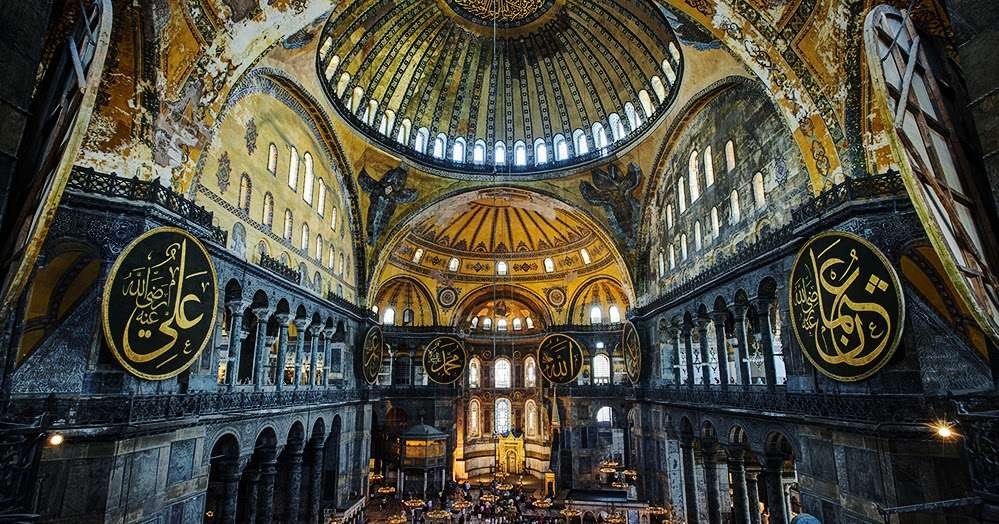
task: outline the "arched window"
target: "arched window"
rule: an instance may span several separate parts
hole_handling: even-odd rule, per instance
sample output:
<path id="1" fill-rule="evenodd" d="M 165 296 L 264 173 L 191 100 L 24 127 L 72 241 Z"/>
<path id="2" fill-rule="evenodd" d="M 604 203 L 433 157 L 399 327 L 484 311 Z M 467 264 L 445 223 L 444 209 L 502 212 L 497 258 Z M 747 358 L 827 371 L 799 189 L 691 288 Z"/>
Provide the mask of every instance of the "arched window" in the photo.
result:
<path id="1" fill-rule="evenodd" d="M 271 230 L 273 226 L 273 222 L 274 202 L 273 197 L 269 191 L 264 196 L 261 223 L 269 230 Z"/>
<path id="2" fill-rule="evenodd" d="M 741 218 L 740 202 L 739 197 L 737 190 L 733 190 L 730 196 L 730 204 L 731 210 L 729 218 L 730 224 L 736 224 Z"/>
<path id="3" fill-rule="evenodd" d="M 416 136 L 415 144 L 414 149 L 421 153 L 426 154 L 429 140 L 429 131 L 426 127 L 422 127 L 418 129 Z"/>
<path id="4" fill-rule="evenodd" d="M 704 153 L 704 160 L 703 158 L 704 165 L 705 187 L 710 187 L 714 182 L 714 175 L 712 153 L 712 149 L 710 146 L 706 146 Z"/>
<path id="5" fill-rule="evenodd" d="M 695 251 L 700 251 L 702 248 L 702 230 L 700 221 L 696 221 L 694 231 L 694 243 Z"/>
<path id="6" fill-rule="evenodd" d="M 411 130 L 411 120 L 407 118 L 404 118 L 399 128 L 397 136 L 397 142 L 405 145 L 409 143 L 409 139 Z"/>
<path id="7" fill-rule="evenodd" d="M 486 149 L 486 145 L 484 141 L 480 139 L 475 141 L 473 148 L 473 163 L 476 165 L 482 165 L 485 163 Z"/>
<path id="8" fill-rule="evenodd" d="M 607 384 L 610 382 L 611 374 L 610 358 L 605 354 L 601 353 L 593 357 L 593 384 Z"/>
<path id="9" fill-rule="evenodd" d="M 455 140 L 452 150 L 452 161 L 462 163 L 465 161 L 465 146 L 466 144 L 464 139 L 458 136 Z"/>
<path id="10" fill-rule="evenodd" d="M 469 402 L 468 417 L 468 421 L 467 425 L 468 429 L 468 436 L 473 438 L 480 436 L 480 405 L 479 400 L 474 399 Z"/>
<path id="11" fill-rule="evenodd" d="M 551 273 L 555 271 L 555 267 L 554 262 L 552 258 L 545 258 L 543 262 L 545 271 L 548 273 Z"/>
<path id="12" fill-rule="evenodd" d="M 350 101 L 349 100 L 350 105 L 349 105 L 351 113 L 356 116 L 361 107 L 364 95 L 364 91 L 360 86 L 356 86 L 352 91 Z"/>
<path id="13" fill-rule="evenodd" d="M 244 173 L 241 176 L 239 190 L 238 206 L 243 211 L 247 213 L 249 212 L 251 196 L 252 183 L 248 175 Z"/>
<path id="14" fill-rule="evenodd" d="M 582 248 L 581 250 L 580 248 L 580 255 L 582 260 L 585 265 L 587 265 L 591 263 L 591 258 L 589 253 L 587 249 L 586 248 Z"/>
<path id="15" fill-rule="evenodd" d="M 522 330 L 523 324 L 521 318 L 517 317 L 513 319 L 512 323 L 512 327 L 513 331 L 518 331 Z"/>
<path id="16" fill-rule="evenodd" d="M 609 309 L 609 321 L 612 323 L 621 323 L 621 317 L 619 308 L 615 305 L 611 305 Z"/>
<path id="17" fill-rule="evenodd" d="M 321 234 L 317 235 L 316 242 L 315 256 L 316 260 L 321 263 L 323 255 L 324 244 L 324 240 Z"/>
<path id="18" fill-rule="evenodd" d="M 495 143 L 493 159 L 494 165 L 504 165 L 506 162 L 506 149 L 505 145 L 503 141 L 499 141 Z"/>
<path id="19" fill-rule="evenodd" d="M 569 157 L 568 144 L 564 136 L 558 133 L 553 140 L 554 152 L 556 161 L 560 161 L 567 160 Z"/>
<path id="20" fill-rule="evenodd" d="M 285 213 L 284 224 L 283 238 L 288 241 L 291 241 L 293 233 L 293 216 L 290 210 L 286 209 Z"/>
<path id="21" fill-rule="evenodd" d="M 735 169 L 736 161 L 735 151 L 734 147 L 734 143 L 732 140 L 728 140 L 725 147 L 726 155 L 726 164 L 727 172 L 731 173 Z"/>
<path id="22" fill-rule="evenodd" d="M 627 102 L 625 105 L 625 111 L 626 117 L 629 123 L 630 129 L 632 131 L 636 130 L 642 123 L 641 119 L 637 113 L 634 104 L 631 102 Z"/>
<path id="23" fill-rule="evenodd" d="M 529 330 L 534 328 L 534 324 L 532 318 L 530 317 L 526 317 L 525 320 L 526 328 Z"/>
<path id="24" fill-rule="evenodd" d="M 672 85 L 676 83 L 676 74 L 674 68 L 668 59 L 664 59 L 662 63 L 662 67 L 663 71 L 667 78 L 667 81 Z"/>
<path id="25" fill-rule="evenodd" d="M 596 418 L 598 424 L 608 425 L 608 426 L 613 424 L 613 414 L 612 409 L 608 406 L 603 406 L 597 411 Z"/>
<path id="26" fill-rule="evenodd" d="M 421 261 L 422 257 L 424 254 L 424 249 L 420 248 L 417 248 L 413 255 L 412 262 L 417 264 Z"/>
<path id="27" fill-rule="evenodd" d="M 375 116 L 377 112 L 378 103 L 374 100 L 369 100 L 364 112 L 363 117 L 364 122 L 369 126 L 373 125 Z"/>
<path id="28" fill-rule="evenodd" d="M 335 256 L 335 249 L 331 242 L 328 251 L 328 256 L 327 269 L 333 270 L 334 266 Z"/>
<path id="29" fill-rule="evenodd" d="M 534 142 L 535 164 L 538 165 L 544 164 L 548 162 L 548 153 L 547 146 L 544 140 L 539 138 Z"/>
<path id="30" fill-rule="evenodd" d="M 593 305 L 590 310 L 590 320 L 591 324 L 598 324 L 602 323 L 602 313 L 600 307 L 597 305 Z"/>
<path id="31" fill-rule="evenodd" d="M 393 307 L 386 307 L 386 308 L 383 314 L 383 324 L 389 326 L 394 325 L 395 319 L 395 311 Z"/>
<path id="32" fill-rule="evenodd" d="M 617 113 L 612 113 L 608 118 L 608 122 L 611 130 L 612 140 L 617 141 L 622 139 L 627 134 L 621 119 Z"/>
<path id="33" fill-rule="evenodd" d="M 331 229 L 336 230 L 337 222 L 337 210 L 336 206 L 333 206 L 331 213 Z"/>
<path id="34" fill-rule="evenodd" d="M 675 249 L 673 244 L 668 245 L 669 257 L 669 266 L 671 270 L 675 268 L 676 264 Z"/>
<path id="35" fill-rule="evenodd" d="M 488 331 L 492 330 L 492 319 L 489 317 L 484 317 L 483 319 L 482 326 L 483 330 L 487 330 Z"/>
<path id="36" fill-rule="evenodd" d="M 473 329 L 475 329 L 478 323 L 478 317 L 473 317 L 470 323 L 470 327 Z"/>
<path id="37" fill-rule="evenodd" d="M 600 122 L 596 122 L 592 124 L 592 131 L 593 141 L 596 149 L 600 150 L 606 148 L 608 144 L 607 136 L 603 126 Z"/>
<path id="38" fill-rule="evenodd" d="M 326 68 L 324 70 L 324 76 L 328 82 L 332 80 L 334 74 L 340 63 L 340 57 L 334 54 L 327 64 Z M 327 54 L 332 46 L 332 39 L 327 39 L 324 45 L 327 44 L 331 47 L 326 49 Z"/>
<path id="39" fill-rule="evenodd" d="M 586 154 L 589 152 L 589 149 L 585 134 L 581 129 L 576 129 L 573 133 L 573 141 L 575 150 L 575 154 L 578 156 Z"/>
<path id="40" fill-rule="evenodd" d="M 651 79 L 651 83 L 653 90 L 657 97 L 659 102 L 663 102 L 666 98 L 667 93 L 664 85 L 661 79 L 657 76 L 653 76 Z"/>
<path id="41" fill-rule="evenodd" d="M 659 277 L 662 278 L 665 274 L 665 263 L 664 254 L 662 250 L 660 250 L 658 256 L 658 265 Z"/>
<path id="42" fill-rule="evenodd" d="M 754 176 L 752 182 L 754 202 L 757 209 L 762 209 L 766 203 L 763 175 L 758 171 Z"/>
<path id="43" fill-rule="evenodd" d="M 507 318 L 499 318 L 497 321 L 497 331 L 507 331 L 508 327 L 508 323 L 506 319 Z"/>
<path id="44" fill-rule="evenodd" d="M 473 358 L 469 361 L 468 370 L 468 383 L 470 388 L 478 388 L 480 384 L 480 363 L 477 358 Z"/>
<path id="45" fill-rule="evenodd" d="M 496 399 L 495 406 L 495 433 L 504 435 L 510 433 L 511 413 L 511 401 L 505 398 Z"/>
<path id="46" fill-rule="evenodd" d="M 687 237 L 685 233 L 681 235 L 681 260 L 684 261 L 686 260 L 688 255 L 687 244 Z"/>
<path id="47" fill-rule="evenodd" d="M 525 433 L 530 437 L 536 437 L 538 434 L 538 411 L 536 403 L 532 400 L 528 400 L 525 404 Z"/>
<path id="48" fill-rule="evenodd" d="M 503 358 L 496 359 L 494 366 L 494 372 L 495 388 L 510 388 L 512 385 L 512 370 L 510 360 Z"/>
<path id="49" fill-rule="evenodd" d="M 674 42 L 670 42 L 668 46 L 668 50 L 670 54 L 673 58 L 675 62 L 679 63 L 681 58 L 680 51 Z"/>
<path id="50" fill-rule="evenodd" d="M 682 177 L 678 177 L 677 186 L 678 205 L 680 214 L 684 213 L 686 209 L 686 198 L 685 191 L 686 193 L 685 182 L 684 177 L 680 176 Z"/>
<path id="51" fill-rule="evenodd" d="M 717 207 L 712 207 L 710 214 L 712 237 L 716 239 L 719 235 L 720 228 L 719 219 L 719 215 Z"/>
<path id="52" fill-rule="evenodd" d="M 289 169 L 288 184 L 290 188 L 297 191 L 298 174 L 299 166 L 299 159 L 297 150 L 293 145 L 290 149 L 290 156 Z"/>
<path id="53" fill-rule="evenodd" d="M 433 143 L 432 156 L 438 159 L 442 159 L 444 158 L 447 145 L 447 137 L 441 133 L 436 136 Z"/>
<path id="54" fill-rule="evenodd" d="M 517 166 L 526 166 L 527 162 L 527 153 L 526 144 L 522 141 L 516 141 L 514 145 L 514 164 Z"/>
<path id="55" fill-rule="evenodd" d="M 700 194 L 699 177 L 698 152 L 695 149 L 689 157 L 688 166 L 688 170 L 690 194 L 690 199 L 691 205 L 698 200 Z"/>
<path id="56" fill-rule="evenodd" d="M 674 215 L 673 208 L 671 204 L 667 204 L 666 213 L 667 225 L 667 229 L 672 229 L 674 222 Z"/>
<path id="57" fill-rule="evenodd" d="M 314 174 L 313 156 L 307 151 L 304 155 L 305 173 L 303 192 L 303 200 L 311 206 L 313 202 Z"/>
<path id="58" fill-rule="evenodd" d="M 278 159 L 278 151 L 277 147 L 274 143 L 270 143 L 269 146 L 268 160 L 267 169 L 272 175 L 276 175 Z"/>
<path id="59" fill-rule="evenodd" d="M 414 317 L 414 312 L 411 308 L 406 308 L 403 312 L 403 326 L 407 326 L 412 324 Z"/>
<path id="60" fill-rule="evenodd" d="M 343 275 L 345 271 L 346 263 L 345 259 L 345 255 L 342 251 L 339 255 L 339 269 L 338 274 Z"/>
<path id="61" fill-rule="evenodd" d="M 300 246 L 303 251 L 307 254 L 308 253 L 309 245 L 310 229 L 308 223 L 303 223 L 301 229 L 301 235 Z"/>
<path id="62" fill-rule="evenodd" d="M 326 185 L 322 178 L 318 179 L 318 185 L 317 212 L 320 217 L 325 217 L 326 190 Z"/>
<path id="63" fill-rule="evenodd" d="M 350 82 L 350 75 L 346 72 L 341 75 L 339 79 L 336 87 L 336 91 L 337 97 L 342 100 L 345 94 L 346 89 Z"/>
<path id="64" fill-rule="evenodd" d="M 503 261 L 498 261 L 496 265 L 496 273 L 499 275 L 506 275 L 508 270 L 507 262 Z"/>
<path id="65" fill-rule="evenodd" d="M 460 266 L 460 259 L 456 258 L 457 257 L 452 257 L 449 262 L 448 266 L 448 270 L 453 272 L 458 271 L 458 270 Z"/>
<path id="66" fill-rule="evenodd" d="M 652 101 L 648 92 L 644 89 L 639 92 L 639 100 L 645 114 L 647 118 L 652 116 L 654 111 L 654 107 Z"/>
<path id="67" fill-rule="evenodd" d="M 382 115 L 380 120 L 379 127 L 379 132 L 384 135 L 388 136 L 394 125 L 395 113 L 391 110 L 386 110 Z"/>

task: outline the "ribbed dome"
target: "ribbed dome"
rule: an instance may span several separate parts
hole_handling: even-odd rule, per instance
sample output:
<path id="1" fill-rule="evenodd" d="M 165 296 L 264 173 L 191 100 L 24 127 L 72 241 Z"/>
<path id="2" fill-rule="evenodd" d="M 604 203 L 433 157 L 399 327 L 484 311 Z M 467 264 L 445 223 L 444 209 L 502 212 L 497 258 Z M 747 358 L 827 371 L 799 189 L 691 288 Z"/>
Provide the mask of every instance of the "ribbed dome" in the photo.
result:
<path id="1" fill-rule="evenodd" d="M 672 29 L 658 8 L 648 1 L 548 0 L 521 0 L 496 3 L 492 0 L 358 0 L 342 2 L 332 13 L 324 29 L 317 57 L 318 72 L 337 112 L 374 141 L 425 166 L 470 173 L 490 173 L 497 163 L 501 172 L 524 173 L 557 169 L 599 158 L 643 135 L 674 98 L 682 71 L 682 58 Z M 499 4 L 495 30 L 481 22 Z"/>

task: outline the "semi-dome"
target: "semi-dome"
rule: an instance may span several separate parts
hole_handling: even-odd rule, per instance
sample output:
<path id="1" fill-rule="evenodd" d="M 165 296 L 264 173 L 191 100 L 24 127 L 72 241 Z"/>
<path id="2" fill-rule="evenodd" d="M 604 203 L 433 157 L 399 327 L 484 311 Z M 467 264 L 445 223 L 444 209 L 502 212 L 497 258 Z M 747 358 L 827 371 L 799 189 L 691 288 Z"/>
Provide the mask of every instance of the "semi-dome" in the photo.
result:
<path id="1" fill-rule="evenodd" d="M 525 174 L 560 170 L 606 156 L 645 135 L 675 98 L 684 62 L 673 30 L 658 7 L 647 1 L 545 0 L 352 0 L 335 7 L 324 28 L 317 55 L 317 70 L 324 88 L 337 112 L 372 141 L 433 171 L 488 175 L 495 171 Z"/>

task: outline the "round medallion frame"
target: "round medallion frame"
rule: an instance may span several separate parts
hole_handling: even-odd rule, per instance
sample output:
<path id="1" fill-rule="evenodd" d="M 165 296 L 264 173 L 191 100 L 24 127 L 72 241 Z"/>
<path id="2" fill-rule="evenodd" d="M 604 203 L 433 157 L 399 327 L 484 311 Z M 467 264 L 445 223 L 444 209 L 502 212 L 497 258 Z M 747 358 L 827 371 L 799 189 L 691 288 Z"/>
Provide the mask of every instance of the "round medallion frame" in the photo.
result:
<path id="1" fill-rule="evenodd" d="M 577 379 L 583 368 L 585 357 L 582 344 L 571 336 L 559 333 L 547 335 L 541 342 L 535 354 L 538 364 L 538 368 L 544 378 L 550 382 L 561 385 L 568 384 Z M 549 376 L 545 371 L 546 367 L 544 358 L 542 356 L 542 350 L 546 348 L 552 339 L 564 339 L 568 341 L 579 358 L 579 365 L 572 374 L 571 378 L 560 380 L 555 380 Z"/>
<path id="2" fill-rule="evenodd" d="M 451 384 L 460 380 L 463 376 L 468 364 L 468 354 L 462 342 L 456 338 L 448 336 L 442 336 L 436 338 L 429 343 L 424 350 L 422 360 L 424 370 L 429 380 L 437 384 Z M 431 367 L 427 361 L 428 355 L 441 344 L 447 342 L 452 342 L 456 348 L 460 351 L 462 364 L 453 379 L 438 380 L 430 371 Z"/>

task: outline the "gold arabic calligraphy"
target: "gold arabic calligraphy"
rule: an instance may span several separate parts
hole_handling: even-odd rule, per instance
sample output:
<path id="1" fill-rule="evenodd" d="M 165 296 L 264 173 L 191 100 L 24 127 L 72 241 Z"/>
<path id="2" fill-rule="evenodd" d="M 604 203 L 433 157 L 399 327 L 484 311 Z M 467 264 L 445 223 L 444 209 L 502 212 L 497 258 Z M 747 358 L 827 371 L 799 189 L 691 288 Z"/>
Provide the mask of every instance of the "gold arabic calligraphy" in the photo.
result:
<path id="1" fill-rule="evenodd" d="M 582 353 L 580 347 L 576 341 L 564 335 L 553 335 L 543 341 L 539 349 L 539 365 L 543 374 L 548 380 L 558 383 L 566 383 L 575 379 L 582 367 Z"/>
<path id="2" fill-rule="evenodd" d="M 465 365 L 465 353 L 459 342 L 451 338 L 441 337 L 433 341 L 425 350 L 425 367 L 429 376 L 437 383 L 450 383 L 459 378 L 461 371 Z"/>

